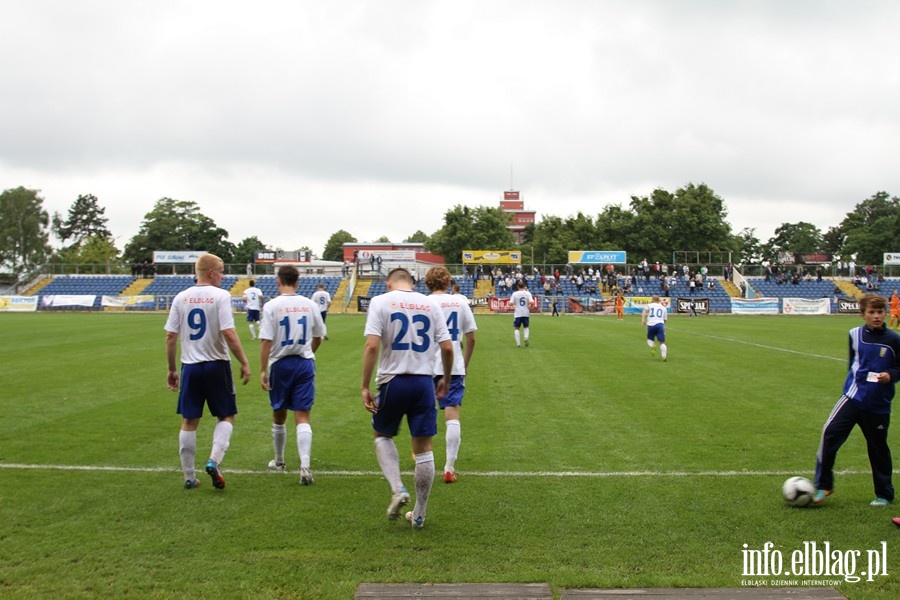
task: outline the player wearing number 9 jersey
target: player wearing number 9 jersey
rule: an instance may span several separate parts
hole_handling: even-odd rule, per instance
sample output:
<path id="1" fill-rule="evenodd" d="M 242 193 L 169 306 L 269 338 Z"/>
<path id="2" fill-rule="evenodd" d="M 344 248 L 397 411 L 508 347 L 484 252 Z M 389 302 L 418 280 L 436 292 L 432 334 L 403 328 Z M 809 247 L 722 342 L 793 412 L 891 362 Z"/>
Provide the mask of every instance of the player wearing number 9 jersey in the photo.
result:
<path id="1" fill-rule="evenodd" d="M 372 298 L 367 313 L 363 359 L 361 393 L 364 407 L 371 413 L 376 457 L 392 492 L 387 517 L 395 520 L 410 497 L 401 480 L 399 455 L 393 439 L 405 414 L 412 438 L 412 447 L 416 462 L 414 476 L 417 503 L 410 516 L 414 527 L 419 528 L 423 526 L 434 473 L 432 438 L 437 432 L 435 397 L 443 397 L 450 379 L 453 361 L 453 348 L 440 305 L 433 298 L 413 291 L 413 278 L 406 269 L 392 269 L 386 280 L 387 293 Z M 433 378 L 435 346 L 440 348 L 444 376 L 435 387 Z M 378 395 L 373 395 L 370 388 L 377 361 L 378 368 L 376 379 Z"/>
<path id="2" fill-rule="evenodd" d="M 237 412 L 236 397 L 229 357 L 229 349 L 241 365 L 241 378 L 245 385 L 250 379 L 249 365 L 236 332 L 231 305 L 231 295 L 221 287 L 224 270 L 223 261 L 215 255 L 205 254 L 198 259 L 195 265 L 197 284 L 177 294 L 173 300 L 166 325 L 166 350 L 168 366 L 168 388 L 179 393 L 177 412 L 183 417 L 179 438 L 179 448 L 186 489 L 194 489 L 199 483 L 195 477 L 196 432 L 205 404 L 218 421 L 213 434 L 213 445 L 206 469 L 217 489 L 224 488 L 225 483 L 219 470 L 219 466 L 230 443 L 234 417 Z M 176 370 L 176 349 L 180 339 L 182 372 Z"/>
<path id="3" fill-rule="evenodd" d="M 310 416 L 315 394 L 315 354 L 325 333 L 325 326 L 316 302 L 296 293 L 299 271 L 293 266 L 283 266 L 278 269 L 277 283 L 280 294 L 264 306 L 260 334 L 261 346 L 260 381 L 262 389 L 268 392 L 273 414 L 272 434 L 275 457 L 269 464 L 270 470 L 285 471 L 286 420 L 288 410 L 294 411 L 298 452 L 300 460 L 300 483 L 307 486 L 313 483 L 310 465 L 312 435 Z"/>

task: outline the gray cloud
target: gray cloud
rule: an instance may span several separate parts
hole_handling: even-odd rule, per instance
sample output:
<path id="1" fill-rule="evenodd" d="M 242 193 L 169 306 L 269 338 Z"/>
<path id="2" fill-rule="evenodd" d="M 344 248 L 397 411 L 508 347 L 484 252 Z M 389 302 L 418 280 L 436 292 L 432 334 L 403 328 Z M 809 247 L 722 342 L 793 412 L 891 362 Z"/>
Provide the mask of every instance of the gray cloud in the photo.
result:
<path id="1" fill-rule="evenodd" d="M 4 188 L 25 185 L 42 189 L 48 210 L 65 212 L 79 193 L 97 194 L 123 244 L 160 196 L 193 200 L 237 241 L 252 235 L 281 248 L 308 245 L 319 251 L 330 234 L 342 228 L 364 240 L 386 235 L 398 241 L 419 229 L 431 234 L 454 204 L 495 205 L 512 180 L 538 214 L 596 214 L 607 204 L 628 204 L 629 196 L 704 181 L 725 199 L 734 231 L 753 226 L 764 240 L 782 222 L 810 221 L 824 230 L 877 190 L 900 194 L 895 163 L 900 137 L 900 83 L 890 62 L 900 51 L 894 30 L 900 11 L 895 2 L 612 2 L 268 2 L 264 3 L 12 0 L 0 6 L 0 50 L 8 59 L 0 70 L 0 172 Z"/>

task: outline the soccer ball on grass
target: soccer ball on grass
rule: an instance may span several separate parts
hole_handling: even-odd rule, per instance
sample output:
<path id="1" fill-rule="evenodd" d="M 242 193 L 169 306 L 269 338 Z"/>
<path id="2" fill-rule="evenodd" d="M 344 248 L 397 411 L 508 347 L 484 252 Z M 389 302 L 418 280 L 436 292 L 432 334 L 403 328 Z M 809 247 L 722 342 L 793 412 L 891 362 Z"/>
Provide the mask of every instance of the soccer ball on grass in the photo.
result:
<path id="1" fill-rule="evenodd" d="M 782 490 L 784 498 L 787 504 L 796 507 L 804 507 L 811 503 L 816 492 L 816 488 L 810 480 L 804 477 L 798 476 L 788 478 L 784 483 Z"/>

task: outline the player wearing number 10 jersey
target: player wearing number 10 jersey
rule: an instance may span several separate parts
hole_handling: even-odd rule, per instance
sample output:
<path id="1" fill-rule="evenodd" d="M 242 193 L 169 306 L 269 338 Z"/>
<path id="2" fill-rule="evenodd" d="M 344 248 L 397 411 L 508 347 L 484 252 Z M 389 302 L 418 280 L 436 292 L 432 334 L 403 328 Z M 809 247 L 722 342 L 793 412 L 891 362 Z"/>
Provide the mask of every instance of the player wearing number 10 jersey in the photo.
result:
<path id="1" fill-rule="evenodd" d="M 177 412 L 183 417 L 179 438 L 179 448 L 186 489 L 196 488 L 199 483 L 195 477 L 196 431 L 206 403 L 218 422 L 214 430 L 212 450 L 206 468 L 215 488 L 222 489 L 226 485 L 218 468 L 230 443 L 234 417 L 237 412 L 236 397 L 229 357 L 229 349 L 241 365 L 241 378 L 245 385 L 250 379 L 249 365 L 236 332 L 231 305 L 231 295 L 220 287 L 224 273 L 224 262 L 215 255 L 205 254 L 198 259 L 195 266 L 197 284 L 177 294 L 173 300 L 166 325 L 166 348 L 168 367 L 168 388 L 179 393 Z M 180 339 L 181 349 L 181 374 L 176 369 L 176 349 Z"/>
<path id="2" fill-rule="evenodd" d="M 437 431 L 436 397 L 443 397 L 451 378 L 453 347 L 442 310 L 434 298 L 413 291 L 413 279 L 406 269 L 392 269 L 386 280 L 387 293 L 372 298 L 367 313 L 363 359 L 361 393 L 364 407 L 371 413 L 376 457 L 393 494 L 386 515 L 395 520 L 410 497 L 401 480 L 399 456 L 393 439 L 405 414 L 412 438 L 412 447 L 416 462 L 414 476 L 416 495 L 416 504 L 410 516 L 413 527 L 420 528 L 424 525 L 427 503 L 434 477 L 434 462 L 431 440 Z M 433 380 L 435 347 L 439 347 L 442 359 L 443 377 L 436 386 Z M 370 388 L 377 361 L 378 368 L 376 379 L 377 394 L 373 395 Z"/>
<path id="3" fill-rule="evenodd" d="M 310 465 L 312 435 L 310 416 L 315 394 L 315 354 L 325 333 L 325 327 L 318 306 L 311 300 L 295 292 L 300 272 L 293 266 L 283 266 L 278 269 L 277 283 L 280 294 L 264 306 L 260 337 L 261 367 L 260 380 L 263 390 L 268 391 L 273 413 L 272 435 L 275 457 L 269 464 L 270 470 L 285 471 L 286 420 L 288 410 L 294 411 L 298 452 L 300 460 L 300 483 L 307 486 L 313 483 Z"/>

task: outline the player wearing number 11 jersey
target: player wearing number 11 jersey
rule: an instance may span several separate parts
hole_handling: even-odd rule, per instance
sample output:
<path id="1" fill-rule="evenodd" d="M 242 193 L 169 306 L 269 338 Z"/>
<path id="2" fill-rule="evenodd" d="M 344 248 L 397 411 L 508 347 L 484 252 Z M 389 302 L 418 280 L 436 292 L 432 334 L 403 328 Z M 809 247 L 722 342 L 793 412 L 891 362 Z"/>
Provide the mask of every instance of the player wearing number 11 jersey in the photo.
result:
<path id="1" fill-rule="evenodd" d="M 260 382 L 263 389 L 268 392 L 273 412 L 272 434 L 275 457 L 269 464 L 270 470 L 285 471 L 286 420 L 288 410 L 293 410 L 295 418 L 297 447 L 300 460 L 300 483 L 307 486 L 313 483 L 310 465 L 312 435 L 310 416 L 315 394 L 315 354 L 325 334 L 325 327 L 318 306 L 311 300 L 296 293 L 299 271 L 293 266 L 284 266 L 278 269 L 277 282 L 280 294 L 264 306 L 260 331 L 261 349 L 261 367 Z"/>
<path id="2" fill-rule="evenodd" d="M 416 463 L 414 473 L 416 504 L 410 516 L 413 527 L 420 528 L 424 525 L 427 503 L 434 477 L 434 462 L 431 440 L 437 431 L 436 397 L 443 397 L 450 382 L 453 359 L 453 347 L 442 310 L 434 298 L 413 291 L 413 278 L 406 269 L 392 269 L 386 280 L 387 293 L 372 298 L 367 313 L 363 359 L 361 393 L 364 407 L 371 413 L 376 457 L 393 494 L 386 513 L 389 519 L 396 519 L 410 497 L 401 480 L 399 455 L 393 439 L 405 414 L 412 439 L 412 447 Z M 436 388 L 433 378 L 435 347 L 440 347 L 443 375 Z M 376 379 L 377 394 L 371 392 L 371 382 L 377 363 L 378 367 Z"/>
<path id="3" fill-rule="evenodd" d="M 171 390 L 179 392 L 177 412 L 183 417 L 179 438 L 179 448 L 186 489 L 196 488 L 199 483 L 195 476 L 196 432 L 206 404 L 218 421 L 213 434 L 212 450 L 206 468 L 215 488 L 222 489 L 225 485 L 219 466 L 230 443 L 234 419 L 237 412 L 236 397 L 229 357 L 229 349 L 241 365 L 241 378 L 245 385 L 250 379 L 249 365 L 236 332 L 231 305 L 231 295 L 220 287 L 224 274 L 224 264 L 220 258 L 211 254 L 203 254 L 195 264 L 197 284 L 177 294 L 173 300 L 165 327 L 168 370 L 167 384 Z M 181 373 L 176 368 L 176 349 L 180 340 L 181 349 Z"/>

